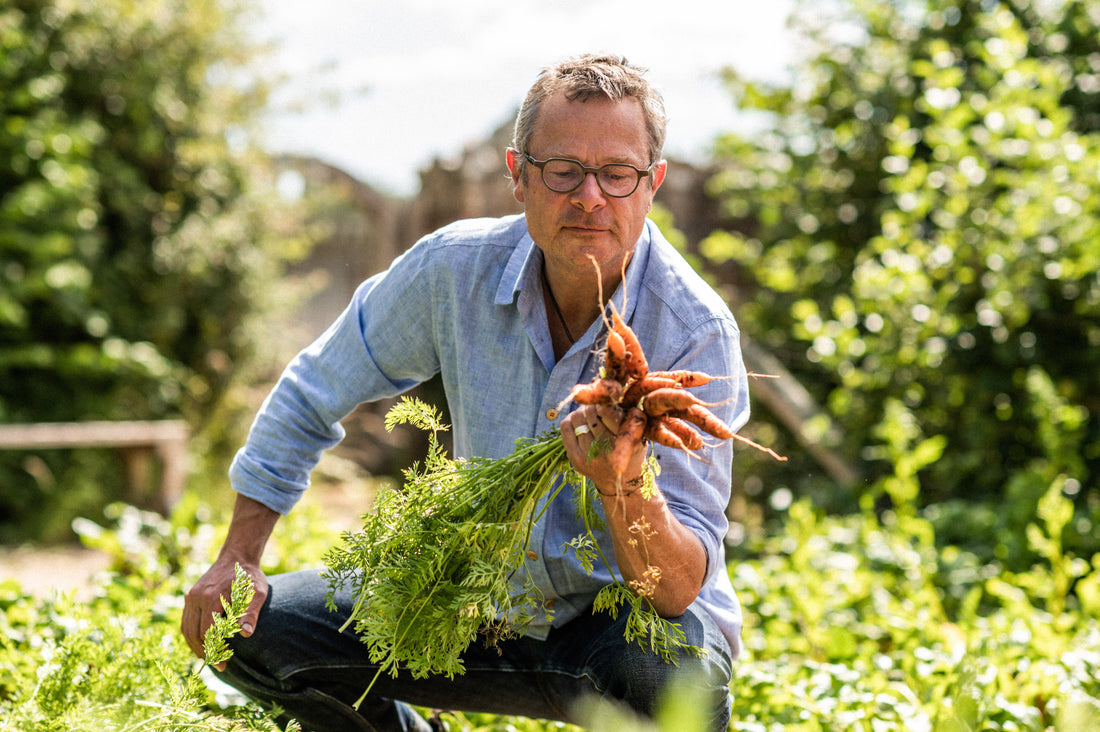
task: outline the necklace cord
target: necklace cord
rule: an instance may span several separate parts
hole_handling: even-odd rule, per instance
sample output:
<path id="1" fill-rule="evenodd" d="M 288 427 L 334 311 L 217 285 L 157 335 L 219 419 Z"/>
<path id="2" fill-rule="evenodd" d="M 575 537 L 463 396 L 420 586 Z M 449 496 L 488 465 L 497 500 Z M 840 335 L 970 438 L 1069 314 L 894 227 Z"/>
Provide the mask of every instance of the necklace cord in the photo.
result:
<path id="1" fill-rule="evenodd" d="M 541 271 L 543 285 L 557 318 L 563 329 L 571 345 L 576 341 L 571 332 L 565 320 L 562 312 L 547 279 L 545 267 L 545 260 L 542 262 Z"/>

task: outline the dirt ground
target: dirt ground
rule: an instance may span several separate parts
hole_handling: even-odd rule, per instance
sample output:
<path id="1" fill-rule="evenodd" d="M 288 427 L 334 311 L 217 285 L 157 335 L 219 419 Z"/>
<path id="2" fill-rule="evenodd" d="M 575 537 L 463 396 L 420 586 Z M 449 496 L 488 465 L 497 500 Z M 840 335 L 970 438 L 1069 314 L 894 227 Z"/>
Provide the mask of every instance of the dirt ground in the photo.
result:
<path id="1" fill-rule="evenodd" d="M 75 591 L 80 598 L 85 591 L 90 595 L 95 589 L 97 575 L 108 568 L 110 559 L 105 553 L 76 544 L 48 546 L 0 546 L 0 582 L 10 579 L 16 580 L 24 590 L 36 597 L 48 597 L 50 593 Z M 358 529 L 361 525 L 360 516 L 369 508 L 370 486 L 364 486 L 364 473 L 349 461 L 326 456 L 318 469 L 317 482 L 306 494 L 302 506 L 312 503 L 318 504 L 332 527 L 337 531 Z"/>
<path id="2" fill-rule="evenodd" d="M 28 592 L 37 597 L 44 597 L 55 591 L 65 592 L 76 591 L 78 595 L 93 588 L 95 576 L 107 568 L 110 559 L 101 552 L 74 545 L 45 547 L 0 547 L 0 581 L 14 579 Z"/>

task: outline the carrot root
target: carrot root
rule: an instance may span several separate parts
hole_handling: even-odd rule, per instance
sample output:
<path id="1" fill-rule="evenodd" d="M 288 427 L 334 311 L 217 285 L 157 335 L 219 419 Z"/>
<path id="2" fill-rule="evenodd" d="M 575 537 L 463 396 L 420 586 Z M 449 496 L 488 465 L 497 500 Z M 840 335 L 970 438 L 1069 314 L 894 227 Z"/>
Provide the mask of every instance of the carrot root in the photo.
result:
<path id="1" fill-rule="evenodd" d="M 618 433 L 613 444 L 610 458 L 612 470 L 619 481 L 627 468 L 633 446 L 643 438 L 647 420 L 645 413 L 636 408 L 632 408 L 627 413 L 620 424 Z"/>
<path id="2" fill-rule="evenodd" d="M 748 438 L 742 436 L 738 434 L 733 434 L 732 438 L 751 446 L 768 454 L 778 461 L 782 462 L 786 462 L 789 458 L 780 455 L 773 450 L 757 443 Z"/>
<path id="3" fill-rule="evenodd" d="M 619 381 L 608 378 L 594 380 L 589 383 L 575 386 L 559 408 L 571 400 L 583 405 L 597 405 L 602 404 L 611 405 L 618 404 L 623 398 L 623 387 Z"/>
<path id="4" fill-rule="evenodd" d="M 647 415 L 655 417 L 661 416 L 672 412 L 684 410 L 693 407 L 705 408 L 707 405 L 689 392 L 678 388 L 663 388 L 652 391 L 644 397 L 643 408 Z"/>
<path id="5" fill-rule="evenodd" d="M 596 271 L 601 315 L 607 331 L 600 377 L 587 384 L 577 384 L 559 406 L 559 410 L 572 401 L 585 405 L 615 406 L 626 411 L 618 433 L 612 444 L 610 456 L 612 470 L 620 482 L 636 444 L 645 440 L 683 451 L 696 458 L 695 451 L 707 446 L 707 442 L 696 429 L 719 440 L 736 439 L 767 453 L 777 460 L 786 461 L 786 457 L 737 434 L 708 408 L 727 402 L 707 403 L 685 390 L 734 376 L 713 376 L 704 372 L 685 369 L 651 371 L 637 335 L 623 319 L 614 302 L 604 303 L 602 276 L 598 262 L 590 256 Z M 745 378 L 777 378 L 772 375 L 748 372 Z"/>
<path id="6" fill-rule="evenodd" d="M 722 440 L 730 439 L 735 437 L 735 433 L 719 418 L 711 412 L 705 406 L 693 405 L 688 408 L 671 413 L 697 426 L 708 434 Z"/>
<path id="7" fill-rule="evenodd" d="M 690 452 L 704 448 L 704 442 L 701 436 L 689 425 L 679 418 L 664 416 L 649 421 L 646 431 L 647 437 L 653 441 L 666 446 Z"/>

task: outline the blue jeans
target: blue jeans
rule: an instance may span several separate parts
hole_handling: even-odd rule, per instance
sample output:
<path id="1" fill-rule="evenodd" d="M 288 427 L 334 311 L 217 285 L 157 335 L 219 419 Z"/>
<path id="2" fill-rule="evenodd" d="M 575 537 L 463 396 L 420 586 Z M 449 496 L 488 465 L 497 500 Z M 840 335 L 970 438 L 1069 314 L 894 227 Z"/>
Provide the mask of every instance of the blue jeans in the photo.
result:
<path id="1" fill-rule="evenodd" d="M 317 571 L 304 571 L 270 577 L 270 592 L 252 637 L 232 639 L 233 656 L 220 678 L 265 706 L 278 705 L 284 712 L 282 720 L 297 719 L 305 730 L 427 731 L 430 727 L 408 704 L 440 709 L 532 717 L 577 723 L 577 702 L 589 695 L 617 701 L 644 715 L 652 715 L 663 688 L 680 672 L 699 674 L 713 703 L 713 730 L 726 730 L 730 714 L 729 684 L 732 672 L 729 645 L 706 613 L 694 607 L 677 619 L 691 644 L 708 650 L 705 658 L 684 657 L 677 668 L 624 639 L 625 610 L 616 621 L 604 613 L 590 613 L 552 630 L 544 642 L 523 637 L 503 641 L 488 650 L 476 641 L 464 654 L 466 673 L 449 680 L 445 676 L 414 679 L 402 672 L 396 679 L 383 672 L 357 710 L 352 706 L 374 677 L 377 666 L 369 661 L 367 650 L 352 630 L 338 631 L 353 606 L 349 595 L 337 596 L 338 612 L 329 612 L 324 604 L 328 586 Z"/>

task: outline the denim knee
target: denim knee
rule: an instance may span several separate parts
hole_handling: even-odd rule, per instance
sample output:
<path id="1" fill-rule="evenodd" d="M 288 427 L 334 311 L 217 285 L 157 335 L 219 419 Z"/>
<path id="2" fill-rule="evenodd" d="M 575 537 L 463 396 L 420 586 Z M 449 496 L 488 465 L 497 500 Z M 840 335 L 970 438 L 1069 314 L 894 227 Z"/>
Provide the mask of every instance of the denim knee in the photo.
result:
<path id="1" fill-rule="evenodd" d="M 682 617 L 671 619 L 685 632 L 685 645 L 701 651 L 680 650 L 672 663 L 637 643 L 629 643 L 614 661 L 605 692 L 646 716 L 654 716 L 668 695 L 680 690 L 700 696 L 700 703 L 711 707 L 712 730 L 725 730 L 729 722 L 731 707 L 729 688 L 732 672 L 732 660 L 728 643 L 710 617 L 703 611 L 690 608 Z"/>

